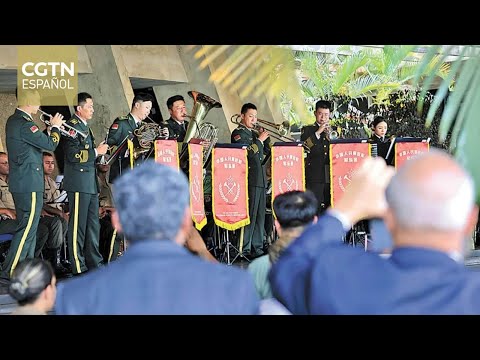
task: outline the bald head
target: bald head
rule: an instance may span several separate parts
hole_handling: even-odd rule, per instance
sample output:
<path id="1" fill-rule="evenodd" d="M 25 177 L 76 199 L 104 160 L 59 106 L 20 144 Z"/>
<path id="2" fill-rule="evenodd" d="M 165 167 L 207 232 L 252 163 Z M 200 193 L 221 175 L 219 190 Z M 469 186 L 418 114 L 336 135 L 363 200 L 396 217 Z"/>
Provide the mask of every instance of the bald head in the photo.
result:
<path id="1" fill-rule="evenodd" d="M 399 226 L 405 229 L 421 229 L 441 231 L 458 231 L 463 229 L 468 221 L 474 205 L 474 185 L 470 176 L 451 156 L 441 150 L 431 149 L 430 152 L 420 155 L 414 159 L 407 162 L 392 179 L 387 189 L 386 195 L 388 204 Z"/>

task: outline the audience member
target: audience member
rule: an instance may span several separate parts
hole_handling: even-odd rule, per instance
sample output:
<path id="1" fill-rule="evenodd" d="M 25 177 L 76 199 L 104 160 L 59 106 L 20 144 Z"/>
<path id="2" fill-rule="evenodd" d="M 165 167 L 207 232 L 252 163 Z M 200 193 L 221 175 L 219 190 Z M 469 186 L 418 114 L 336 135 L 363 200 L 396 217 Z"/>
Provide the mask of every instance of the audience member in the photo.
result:
<path id="1" fill-rule="evenodd" d="M 169 167 L 150 161 L 146 162 L 117 178 L 113 193 L 116 210 L 112 215 L 112 220 L 115 227 L 124 233 L 129 246 L 124 255 L 108 266 L 71 280 L 64 281 L 59 286 L 55 313 L 62 314 L 254 314 L 258 312 L 258 299 L 252 279 L 244 270 L 206 261 L 190 253 L 184 246 L 187 236 L 191 230 L 192 224 L 189 202 L 188 181 L 184 174 Z"/>
<path id="2" fill-rule="evenodd" d="M 268 274 L 272 263 L 276 262 L 281 254 L 289 244 L 299 236 L 307 226 L 317 221 L 316 211 L 317 213 L 318 203 L 314 194 L 309 190 L 304 192 L 300 191 L 292 191 L 281 194 L 274 198 L 273 207 L 276 217 L 274 222 L 279 238 L 269 247 L 269 253 L 254 260 L 247 268 L 253 277 L 257 291 L 261 299 L 272 298 L 272 292 L 268 278 Z"/>
<path id="3" fill-rule="evenodd" d="M 23 261 L 14 269 L 9 287 L 9 294 L 17 301 L 18 306 L 11 315 L 45 315 L 52 310 L 55 302 L 56 292 L 56 278 L 52 267 L 49 262 L 36 258 L 32 259 L 27 259 Z"/>
<path id="4" fill-rule="evenodd" d="M 286 249 L 284 253 L 272 267 L 270 277 L 274 296 L 294 314 L 480 314 L 480 279 L 477 274 L 468 270 L 464 263 L 465 239 L 473 232 L 478 216 L 478 209 L 474 202 L 474 190 L 472 178 L 456 161 L 443 151 L 431 149 L 429 153 L 422 154 L 404 164 L 393 178 L 394 170 L 381 158 L 367 158 L 359 168 L 340 201 Z M 360 219 L 383 217 L 393 237 L 394 246 L 391 256 L 385 259 L 376 254 L 342 244 L 342 237 L 347 229 Z"/>

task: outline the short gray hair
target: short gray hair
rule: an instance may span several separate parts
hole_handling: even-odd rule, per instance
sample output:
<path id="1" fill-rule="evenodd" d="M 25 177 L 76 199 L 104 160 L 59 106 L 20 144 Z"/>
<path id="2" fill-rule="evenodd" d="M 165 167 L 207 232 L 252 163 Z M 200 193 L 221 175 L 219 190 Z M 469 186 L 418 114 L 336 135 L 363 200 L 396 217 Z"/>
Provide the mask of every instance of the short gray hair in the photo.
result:
<path id="1" fill-rule="evenodd" d="M 148 240 L 174 240 L 183 221 L 185 209 L 189 206 L 189 187 L 186 175 L 170 167 L 156 163 L 152 160 L 149 160 L 139 166 L 125 173 L 116 180 L 114 184 L 113 195 L 116 209 L 118 213 L 124 234 L 129 241 Z"/>
<path id="2" fill-rule="evenodd" d="M 427 181 L 412 181 L 412 172 L 410 168 L 418 158 L 428 156 L 428 152 L 406 163 L 391 180 L 386 192 L 387 201 L 399 225 L 404 228 L 415 229 L 429 229 L 443 231 L 452 231 L 461 230 L 468 221 L 468 216 L 474 204 L 474 198 L 475 194 L 473 181 L 470 175 L 465 171 L 455 173 L 451 171 L 443 170 L 433 171 Z M 441 150 L 430 149 L 431 154 L 452 158 Z"/>

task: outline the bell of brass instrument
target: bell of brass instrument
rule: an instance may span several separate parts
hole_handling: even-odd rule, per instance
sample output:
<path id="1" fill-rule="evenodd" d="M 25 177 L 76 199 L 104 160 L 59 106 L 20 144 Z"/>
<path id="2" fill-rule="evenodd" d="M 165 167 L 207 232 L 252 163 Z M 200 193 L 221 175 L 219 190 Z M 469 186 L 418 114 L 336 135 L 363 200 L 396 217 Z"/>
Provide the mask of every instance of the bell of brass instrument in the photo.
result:
<path id="1" fill-rule="evenodd" d="M 67 137 L 70 137 L 75 139 L 79 135 L 83 137 L 85 139 L 88 135 L 80 131 L 69 125 L 64 121 L 62 125 L 64 128 L 60 127 L 59 129 L 61 134 Z M 46 124 L 47 126 L 51 126 L 50 120 L 48 120 L 53 118 L 53 116 L 52 115 L 45 112 L 39 109 L 37 110 L 41 113 L 40 116 L 40 120 Z M 47 119 L 43 117 L 47 117 L 49 119 Z"/>
<path id="2" fill-rule="evenodd" d="M 200 128 L 205 118 L 209 111 L 213 108 L 221 108 L 222 104 L 218 101 L 206 95 L 196 91 L 189 91 L 188 95 L 193 98 L 194 102 L 191 118 L 189 122 L 183 142 L 188 143 L 191 139 L 196 137 L 200 138 Z M 213 139 L 207 139 L 211 141 Z"/>
<path id="3" fill-rule="evenodd" d="M 280 124 L 276 124 L 272 122 L 265 120 L 257 118 L 257 122 L 252 130 L 258 134 L 260 129 L 262 128 L 268 131 L 270 137 L 283 142 L 298 142 L 297 140 L 289 136 L 290 129 L 291 127 L 289 122 L 285 121 Z M 231 122 L 238 125 L 241 124 L 241 114 L 236 114 L 231 117 Z M 310 148 L 305 144 L 303 144 L 304 150 L 308 153 L 310 152 Z"/>
<path id="4" fill-rule="evenodd" d="M 212 124 L 204 121 L 207 114 L 213 108 L 221 108 L 222 104 L 218 101 L 206 95 L 196 91 L 189 91 L 188 94 L 194 101 L 194 103 L 191 115 L 185 116 L 190 119 L 183 142 L 184 143 L 188 143 L 193 138 L 195 138 L 209 141 L 208 147 L 203 147 L 203 165 L 205 165 L 213 147 L 218 140 L 218 128 Z M 180 155 L 181 162 L 185 158 L 188 152 L 185 146 Z"/>
<path id="5" fill-rule="evenodd" d="M 339 135 L 337 131 L 332 129 L 330 123 L 331 122 L 327 122 L 326 124 L 325 131 L 326 136 L 328 140 L 334 140 L 339 138 Z"/>

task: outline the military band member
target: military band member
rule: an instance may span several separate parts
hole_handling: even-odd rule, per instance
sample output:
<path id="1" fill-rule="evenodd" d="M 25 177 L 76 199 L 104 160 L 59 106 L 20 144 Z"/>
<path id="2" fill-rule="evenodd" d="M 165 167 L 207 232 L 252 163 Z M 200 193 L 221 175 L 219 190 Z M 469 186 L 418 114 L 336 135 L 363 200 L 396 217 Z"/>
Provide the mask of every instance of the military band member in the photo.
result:
<path id="1" fill-rule="evenodd" d="M 263 131 L 258 134 L 253 130 L 257 121 L 257 109 L 255 105 L 251 103 L 245 103 L 241 109 L 241 123 L 232 133 L 230 142 L 248 145 L 248 188 L 249 208 L 250 224 L 242 228 L 240 232 L 240 237 L 243 238 L 243 249 L 242 254 L 247 257 L 254 258 L 264 254 L 263 247 L 265 232 L 264 228 L 266 207 L 266 189 L 267 183 L 265 169 L 262 165 L 264 159 L 270 152 L 269 139 L 269 135 L 267 131 Z"/>
<path id="2" fill-rule="evenodd" d="M 2 266 L 1 278 L 8 279 L 19 262 L 26 258 L 34 258 L 37 230 L 43 203 L 43 195 L 44 187 L 42 150 L 53 151 L 58 145 L 60 138 L 59 126 L 63 123 L 63 116 L 57 113 L 50 121 L 52 127 L 50 135 L 45 135 L 36 125 L 33 121 L 32 114 L 36 114 L 41 104 L 39 91 L 24 90 L 18 93 L 18 106 L 13 114 L 8 119 L 6 125 L 6 144 L 10 169 L 10 190 L 14 199 L 17 220 L 19 224 L 6 258 Z"/>
<path id="3" fill-rule="evenodd" d="M 305 162 L 305 170 L 306 188 L 312 191 L 315 195 L 318 201 L 319 206 L 318 211 L 319 214 L 325 210 L 330 204 L 329 154 L 329 148 L 330 142 L 325 130 L 328 129 L 328 124 L 330 120 L 330 113 L 331 105 L 330 101 L 320 100 L 316 102 L 314 114 L 316 119 L 315 124 L 302 127 L 301 139 L 310 149 Z"/>
<path id="4" fill-rule="evenodd" d="M 170 114 L 170 118 L 167 120 L 170 137 L 175 138 L 179 142 L 183 142 L 188 128 L 189 122 L 185 120 L 187 117 L 187 112 L 184 98 L 180 95 L 176 95 L 169 98 L 166 103 L 168 110 Z"/>
<path id="5" fill-rule="evenodd" d="M 113 147 L 111 153 L 122 143 L 129 134 L 134 134 L 135 130 L 141 127 L 142 121 L 146 119 L 152 109 L 154 98 L 150 94 L 144 93 L 139 93 L 133 98 L 131 110 L 129 114 L 115 119 L 109 129 L 107 140 L 107 144 L 111 147 Z M 124 147 L 120 152 L 117 159 L 114 160 L 110 165 L 109 183 L 112 183 L 123 172 L 130 169 L 130 154 L 126 145 Z M 134 146 L 138 148 L 138 143 L 134 137 Z M 135 161 L 137 165 L 142 162 L 141 160 Z"/>
<path id="6" fill-rule="evenodd" d="M 93 116 L 94 111 L 92 95 L 83 92 L 78 94 L 78 103 L 75 108 L 75 113 L 67 124 L 87 135 L 86 139 L 80 135 L 75 138 L 65 138 L 65 165 L 64 188 L 67 191 L 70 211 L 68 239 L 69 259 L 72 266 L 72 273 L 76 275 L 98 267 L 103 264 L 102 257 L 99 250 L 99 201 L 98 194 L 99 190 L 97 180 L 95 163 L 97 157 L 106 153 L 108 145 L 103 142 L 96 148 L 94 136 L 88 125 Z"/>

